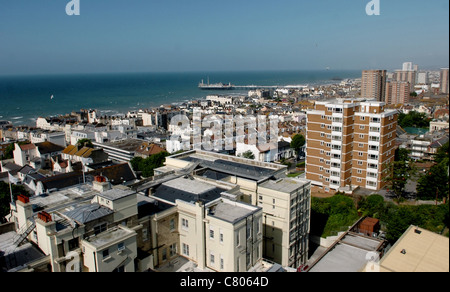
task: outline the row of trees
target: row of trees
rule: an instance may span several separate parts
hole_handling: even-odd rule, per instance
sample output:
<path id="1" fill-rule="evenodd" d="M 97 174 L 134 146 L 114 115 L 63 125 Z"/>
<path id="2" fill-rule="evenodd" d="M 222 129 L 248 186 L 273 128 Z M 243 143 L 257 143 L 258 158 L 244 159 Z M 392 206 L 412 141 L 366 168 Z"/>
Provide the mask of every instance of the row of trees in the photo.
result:
<path id="1" fill-rule="evenodd" d="M 383 231 L 386 232 L 386 240 L 393 244 L 397 241 L 408 228 L 412 225 L 418 226 L 437 233 L 442 233 L 445 229 L 449 227 L 449 204 L 435 205 L 421 205 L 417 206 L 405 205 L 400 206 L 390 202 L 386 202 L 382 195 L 373 195 L 365 197 L 360 197 L 355 199 L 342 194 L 338 194 L 330 198 L 312 198 L 311 215 L 311 234 L 323 237 L 335 235 L 339 231 L 343 231 L 347 228 L 352 225 L 362 216 L 367 216 L 379 219 L 382 224 Z M 448 231 L 444 234 L 449 237 Z"/>
<path id="2" fill-rule="evenodd" d="M 410 151 L 403 149 L 397 149 L 395 157 L 395 161 L 389 164 L 384 166 L 388 174 L 384 179 L 389 184 L 389 188 L 393 193 L 398 201 L 402 200 L 406 194 L 405 189 L 409 180 L 418 179 L 417 188 L 417 198 L 423 200 L 442 200 L 449 196 L 449 187 L 448 183 L 449 177 L 449 154 L 448 150 L 449 144 L 448 142 L 439 148 L 435 160 L 436 163 L 427 173 L 418 175 L 419 173 L 414 161 L 409 158 Z"/>

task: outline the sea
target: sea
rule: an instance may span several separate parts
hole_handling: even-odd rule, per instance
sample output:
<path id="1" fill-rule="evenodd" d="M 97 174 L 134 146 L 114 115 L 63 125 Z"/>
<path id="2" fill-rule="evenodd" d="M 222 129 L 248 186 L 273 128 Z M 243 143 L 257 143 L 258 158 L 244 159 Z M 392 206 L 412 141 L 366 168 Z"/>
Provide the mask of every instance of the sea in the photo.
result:
<path id="1" fill-rule="evenodd" d="M 16 126 L 25 125 L 34 126 L 37 118 L 64 115 L 82 109 L 97 109 L 101 115 L 117 115 L 141 109 L 147 109 L 169 104 L 176 105 L 187 101 L 204 99 L 208 94 L 244 94 L 248 91 L 233 90 L 229 91 L 205 91 L 198 88 L 200 82 L 220 83 L 238 85 L 261 85 L 272 86 L 305 85 L 312 86 L 339 83 L 338 79 L 352 79 L 361 77 L 361 71 L 317 70 L 313 71 L 219 72 L 135 73 L 99 74 L 82 74 L 19 76 L 0 76 L 0 120 L 10 121 Z"/>

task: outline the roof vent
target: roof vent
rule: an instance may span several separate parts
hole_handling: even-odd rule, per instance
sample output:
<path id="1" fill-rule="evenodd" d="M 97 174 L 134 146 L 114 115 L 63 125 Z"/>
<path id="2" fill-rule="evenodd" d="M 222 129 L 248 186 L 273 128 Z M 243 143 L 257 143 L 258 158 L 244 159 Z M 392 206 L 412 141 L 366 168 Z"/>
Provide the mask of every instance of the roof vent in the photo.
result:
<path id="1" fill-rule="evenodd" d="M 406 254 L 406 250 L 404 249 L 400 252 L 405 255 Z"/>
<path id="2" fill-rule="evenodd" d="M 417 229 L 415 229 L 415 233 L 417 234 L 421 234 L 423 232 L 421 230 Z"/>

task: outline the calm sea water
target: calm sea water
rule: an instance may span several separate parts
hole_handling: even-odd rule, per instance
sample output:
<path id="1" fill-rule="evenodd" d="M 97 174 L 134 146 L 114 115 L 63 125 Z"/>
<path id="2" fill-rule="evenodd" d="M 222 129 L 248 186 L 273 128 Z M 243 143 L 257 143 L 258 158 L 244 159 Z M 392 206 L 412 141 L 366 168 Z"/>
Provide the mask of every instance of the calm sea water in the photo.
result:
<path id="1" fill-rule="evenodd" d="M 34 125 L 37 117 L 55 116 L 68 113 L 82 109 L 97 109 L 103 114 L 111 114 L 125 113 L 131 110 L 143 109 L 195 99 L 201 99 L 212 93 L 223 93 L 225 92 L 203 91 L 198 88 L 198 84 L 203 78 L 206 84 L 208 76 L 211 83 L 226 83 L 230 82 L 235 85 L 312 85 L 333 83 L 332 78 L 357 78 L 361 77 L 361 71 L 327 71 L 274 72 L 260 72 L 166 73 L 108 74 L 76 75 L 20 76 L 0 77 L 0 120 L 9 120 L 15 125 Z M 235 90 L 226 93 L 241 93 Z"/>

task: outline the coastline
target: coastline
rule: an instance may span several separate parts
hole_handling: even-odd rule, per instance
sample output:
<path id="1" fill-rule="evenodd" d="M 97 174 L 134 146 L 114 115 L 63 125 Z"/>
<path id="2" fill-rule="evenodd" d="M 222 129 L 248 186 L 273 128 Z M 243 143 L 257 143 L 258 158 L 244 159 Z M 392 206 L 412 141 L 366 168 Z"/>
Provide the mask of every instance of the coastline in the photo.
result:
<path id="1" fill-rule="evenodd" d="M 85 75 L 75 74 L 71 75 L 33 76 L 28 80 L 24 77 L 0 77 L 0 98 L 6 105 L 0 113 L 0 120 L 6 120 L 12 122 L 16 126 L 24 125 L 34 126 L 38 117 L 49 117 L 62 116 L 81 109 L 97 109 L 101 114 L 116 115 L 123 115 L 130 111 L 136 111 L 157 108 L 163 105 L 180 105 L 186 102 L 196 100 L 204 100 L 207 95 L 240 95 L 247 94 L 249 90 L 213 91 L 200 90 L 197 86 L 200 78 L 208 73 L 194 72 L 192 73 L 155 73 L 95 74 Z M 302 85 L 310 87 L 329 86 L 340 83 L 340 80 L 331 80 L 338 77 L 344 80 L 354 80 L 359 78 L 358 71 L 284 71 L 262 72 L 214 72 L 209 75 L 214 82 L 229 81 L 236 84 L 277 86 Z M 23 79 L 27 82 L 15 83 L 1 82 L 6 79 L 19 81 Z M 26 93 L 22 93 L 22 87 L 32 87 Z M 58 82 L 62 83 L 61 88 L 53 85 Z M 51 95 L 55 95 L 55 99 L 49 100 Z M 52 87 L 56 87 L 53 93 Z M 351 78 L 347 76 L 356 76 Z"/>

